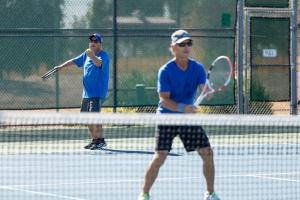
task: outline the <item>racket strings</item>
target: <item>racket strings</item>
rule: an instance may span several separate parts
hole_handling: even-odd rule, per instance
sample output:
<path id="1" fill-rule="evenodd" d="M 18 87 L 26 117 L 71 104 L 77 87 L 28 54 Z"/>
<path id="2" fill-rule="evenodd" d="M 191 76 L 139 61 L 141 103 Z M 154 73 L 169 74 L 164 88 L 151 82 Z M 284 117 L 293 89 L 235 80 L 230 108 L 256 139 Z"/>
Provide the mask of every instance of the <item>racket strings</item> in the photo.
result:
<path id="1" fill-rule="evenodd" d="M 218 90 L 224 88 L 225 84 L 227 83 L 231 76 L 231 67 L 229 63 L 224 59 L 220 59 L 214 63 L 214 66 L 210 69 L 209 76 L 208 75 L 209 79 L 210 85 L 214 90 Z"/>

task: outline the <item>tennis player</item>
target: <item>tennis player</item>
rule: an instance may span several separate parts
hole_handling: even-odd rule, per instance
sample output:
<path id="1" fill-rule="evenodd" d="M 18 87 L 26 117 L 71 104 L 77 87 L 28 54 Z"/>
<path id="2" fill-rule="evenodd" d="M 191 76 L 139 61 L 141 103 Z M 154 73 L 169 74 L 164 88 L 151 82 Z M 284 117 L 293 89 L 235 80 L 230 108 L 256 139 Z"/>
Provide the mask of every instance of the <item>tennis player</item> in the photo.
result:
<path id="1" fill-rule="evenodd" d="M 109 74 L 109 57 L 107 53 L 102 50 L 102 37 L 98 32 L 89 36 L 89 47 L 86 51 L 74 58 L 56 67 L 58 70 L 75 65 L 83 70 L 83 92 L 82 97 L 81 112 L 101 112 L 101 106 L 107 95 L 108 88 Z M 106 146 L 106 143 L 103 137 L 102 125 L 90 125 L 88 126 L 92 139 L 92 141 L 87 145 L 83 148 L 93 150 L 102 148 Z"/>
<path id="2" fill-rule="evenodd" d="M 157 86 L 160 100 L 158 106 L 157 113 L 195 113 L 196 108 L 193 104 L 197 89 L 202 89 L 206 80 L 206 74 L 202 65 L 189 57 L 192 45 L 192 39 L 188 32 L 184 30 L 178 30 L 172 34 L 171 41 L 170 50 L 174 57 L 174 58 L 161 67 L 158 73 L 158 81 Z M 207 191 L 204 195 L 204 200 L 220 200 L 216 194 L 214 188 L 214 176 L 215 174 L 213 156 L 213 152 L 210 146 L 209 140 L 205 132 L 201 126 L 158 126 L 156 132 L 156 145 L 154 157 L 150 162 L 145 174 L 142 190 L 137 200 L 149 200 L 150 198 L 149 192 L 154 182 L 158 175 L 160 167 L 163 165 L 172 146 L 173 139 L 178 135 L 183 143 L 187 152 L 193 151 L 197 151 L 203 161 L 203 172 L 206 182 Z"/>

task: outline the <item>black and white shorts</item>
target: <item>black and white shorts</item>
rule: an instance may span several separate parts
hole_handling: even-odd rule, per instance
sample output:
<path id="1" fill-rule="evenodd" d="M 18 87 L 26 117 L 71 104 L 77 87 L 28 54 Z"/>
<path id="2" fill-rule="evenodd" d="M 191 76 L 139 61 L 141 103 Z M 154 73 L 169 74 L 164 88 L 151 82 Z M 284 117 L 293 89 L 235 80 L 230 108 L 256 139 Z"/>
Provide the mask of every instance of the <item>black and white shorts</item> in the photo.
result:
<path id="1" fill-rule="evenodd" d="M 205 132 L 201 126 L 173 126 L 159 125 L 156 129 L 155 140 L 156 138 L 156 145 L 155 150 L 160 151 L 170 151 L 172 147 L 173 139 L 178 135 L 182 142 L 187 152 L 194 151 L 198 148 L 201 148 L 210 147 L 210 143 L 208 138 Z"/>
<path id="2" fill-rule="evenodd" d="M 98 97 L 93 97 L 91 98 L 83 98 L 82 101 L 81 106 L 81 110 L 79 111 L 84 112 L 100 112 L 101 110 L 101 108 L 103 101 L 104 100 Z"/>

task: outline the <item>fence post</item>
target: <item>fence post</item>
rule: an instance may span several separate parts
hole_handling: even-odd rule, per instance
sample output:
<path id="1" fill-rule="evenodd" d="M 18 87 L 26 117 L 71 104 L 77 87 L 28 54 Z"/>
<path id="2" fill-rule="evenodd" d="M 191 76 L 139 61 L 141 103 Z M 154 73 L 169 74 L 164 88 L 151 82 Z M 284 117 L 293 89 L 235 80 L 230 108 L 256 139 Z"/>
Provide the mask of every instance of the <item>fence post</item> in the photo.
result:
<path id="1" fill-rule="evenodd" d="M 291 13 L 292 13 L 291 17 L 290 26 L 290 38 L 291 36 L 290 43 L 290 49 L 291 47 L 290 54 L 291 54 L 290 57 L 291 71 L 290 69 L 291 77 L 291 81 L 290 85 L 291 89 L 290 106 L 290 114 L 293 115 L 297 115 L 297 5 L 298 1 L 297 0 L 293 0 L 292 3 L 292 9 Z"/>
<path id="2" fill-rule="evenodd" d="M 239 114 L 243 114 L 247 111 L 245 111 L 244 91 L 243 87 L 244 83 L 243 76 L 244 69 L 243 60 L 243 41 L 244 33 L 243 29 L 244 23 L 243 24 L 244 16 L 244 0 L 238 0 L 238 7 L 237 14 L 238 12 L 237 31 L 237 36 L 236 53 L 235 51 L 236 57 L 236 66 L 238 71 L 237 74 L 237 81 L 238 79 L 237 87 L 238 91 L 237 96 L 237 100 L 238 108 L 237 110 Z"/>
<path id="3" fill-rule="evenodd" d="M 113 103 L 112 108 L 113 106 L 113 112 L 115 113 L 117 110 L 117 36 L 118 38 L 117 33 L 117 0 L 114 0 L 113 3 L 113 39 Z"/>

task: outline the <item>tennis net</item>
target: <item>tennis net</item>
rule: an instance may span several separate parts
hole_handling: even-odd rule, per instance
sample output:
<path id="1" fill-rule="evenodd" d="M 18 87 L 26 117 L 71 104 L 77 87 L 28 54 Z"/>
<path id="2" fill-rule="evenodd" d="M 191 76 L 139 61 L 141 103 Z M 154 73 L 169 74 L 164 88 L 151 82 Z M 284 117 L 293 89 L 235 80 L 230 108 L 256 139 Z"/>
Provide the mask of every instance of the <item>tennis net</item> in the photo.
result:
<path id="1" fill-rule="evenodd" d="M 183 132 L 186 128 L 201 125 L 207 134 L 214 152 L 215 174 L 215 189 L 221 199 L 241 200 L 266 199 L 289 199 L 293 200 L 300 199 L 300 120 L 298 116 L 204 115 L 198 114 L 186 115 L 124 114 L 95 114 L 12 112 L 0 112 L 0 199 L 10 200 L 15 199 L 98 199 L 111 200 L 120 199 L 127 200 L 136 199 L 142 187 L 145 171 L 153 155 L 155 146 L 155 134 L 157 127 L 162 125 L 179 127 Z M 205 180 L 202 171 L 202 161 L 196 152 L 186 152 L 180 140 L 176 137 L 168 157 L 159 174 L 150 192 L 154 200 L 190 200 L 203 199 L 203 194 L 206 190 Z M 102 125 L 107 146 L 99 150 L 88 150 L 83 148 L 90 140 L 88 126 Z"/>

